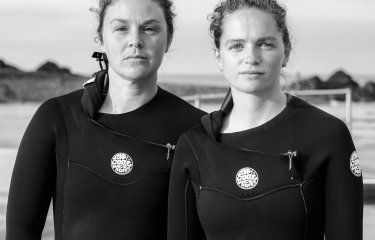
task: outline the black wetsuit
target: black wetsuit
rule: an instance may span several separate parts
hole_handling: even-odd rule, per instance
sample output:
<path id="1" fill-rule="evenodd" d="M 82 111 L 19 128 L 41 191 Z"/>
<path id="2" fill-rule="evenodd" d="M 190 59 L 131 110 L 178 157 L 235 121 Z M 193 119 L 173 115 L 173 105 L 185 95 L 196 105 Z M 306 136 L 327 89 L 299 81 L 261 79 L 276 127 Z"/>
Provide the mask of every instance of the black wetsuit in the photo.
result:
<path id="1" fill-rule="evenodd" d="M 95 82 L 86 85 L 84 90 L 80 90 L 47 101 L 40 106 L 27 128 L 19 149 L 12 177 L 7 210 L 6 240 L 23 240 L 40 239 L 51 198 L 53 199 L 55 240 L 135 239 L 133 240 L 166 239 L 167 223 L 167 197 L 170 165 L 173 157 L 173 148 L 182 132 L 199 123 L 200 118 L 204 113 L 177 97 L 159 88 L 154 98 L 136 110 L 123 114 L 116 115 L 96 113 L 105 98 L 100 94 L 103 90 L 103 77 L 99 74 Z"/>
<path id="2" fill-rule="evenodd" d="M 316 240 L 331 239 L 344 240 L 362 240 L 363 195 L 362 176 L 358 158 L 347 126 L 342 121 L 295 97 L 290 96 L 286 108 L 274 118 L 260 126 L 240 132 L 221 134 L 220 130 L 223 118 L 228 110 L 214 112 L 202 118 L 202 124 L 184 133 L 178 142 L 171 175 L 168 216 L 168 240 L 197 240 L 201 239 L 216 240 L 274 240 L 279 239 L 298 240 L 307 239 Z"/>

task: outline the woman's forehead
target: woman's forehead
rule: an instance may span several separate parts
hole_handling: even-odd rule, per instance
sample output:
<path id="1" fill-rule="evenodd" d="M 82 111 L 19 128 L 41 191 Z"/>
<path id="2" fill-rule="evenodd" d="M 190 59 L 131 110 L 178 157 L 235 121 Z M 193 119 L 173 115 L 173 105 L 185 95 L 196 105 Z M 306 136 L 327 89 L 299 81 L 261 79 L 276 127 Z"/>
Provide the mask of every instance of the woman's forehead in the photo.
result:
<path id="1" fill-rule="evenodd" d="M 241 36 L 251 35 L 261 37 L 278 35 L 279 31 L 275 20 L 271 14 L 256 8 L 243 8 L 230 13 L 226 14 L 223 20 L 222 29 L 223 33 L 222 37 L 234 35 Z"/>
<path id="2" fill-rule="evenodd" d="M 163 11 L 158 3 L 152 0 L 118 0 L 113 4 L 109 6 L 106 12 L 106 16 L 107 20 L 111 21 L 114 19 L 121 19 L 129 21 L 133 19 L 144 21 L 148 21 L 154 19 L 154 20 L 163 21 L 164 17 Z"/>

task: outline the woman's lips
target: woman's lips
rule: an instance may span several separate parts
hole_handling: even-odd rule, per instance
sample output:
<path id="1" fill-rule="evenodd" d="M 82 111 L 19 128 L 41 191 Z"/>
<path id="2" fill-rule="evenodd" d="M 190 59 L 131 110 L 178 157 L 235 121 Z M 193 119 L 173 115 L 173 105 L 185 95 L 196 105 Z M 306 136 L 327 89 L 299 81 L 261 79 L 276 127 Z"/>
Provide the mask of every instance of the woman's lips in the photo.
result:
<path id="1" fill-rule="evenodd" d="M 251 77 L 258 77 L 263 75 L 266 73 L 259 71 L 242 71 L 241 70 L 240 75 L 243 75 Z"/>

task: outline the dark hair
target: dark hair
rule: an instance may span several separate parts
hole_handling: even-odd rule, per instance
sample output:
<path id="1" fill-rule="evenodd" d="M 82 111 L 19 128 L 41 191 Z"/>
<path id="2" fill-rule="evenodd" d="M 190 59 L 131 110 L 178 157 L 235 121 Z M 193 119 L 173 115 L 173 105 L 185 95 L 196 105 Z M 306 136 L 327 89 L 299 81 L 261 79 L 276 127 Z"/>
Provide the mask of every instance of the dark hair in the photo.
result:
<path id="1" fill-rule="evenodd" d="M 162 8 L 167 25 L 168 44 L 170 44 L 172 40 L 174 31 L 174 19 L 176 15 L 173 11 L 174 11 L 174 6 L 172 1 L 170 0 L 153 0 L 151 1 L 157 2 L 160 6 Z M 103 40 L 102 31 L 103 27 L 103 23 L 107 8 L 118 0 L 99 0 L 98 4 L 98 8 L 90 8 L 90 10 L 96 13 L 99 21 L 97 29 L 97 37 L 102 44 Z"/>
<path id="2" fill-rule="evenodd" d="M 222 25 L 224 17 L 228 14 L 232 13 L 237 10 L 245 7 L 252 8 L 257 8 L 266 12 L 272 14 L 277 24 L 278 29 L 281 33 L 285 48 L 285 53 L 289 54 L 292 48 L 290 39 L 289 32 L 286 21 L 286 11 L 284 7 L 278 4 L 276 0 L 225 0 L 217 4 L 215 8 L 213 13 L 209 15 L 210 27 L 210 33 L 214 41 L 215 46 L 218 50 L 220 46 L 220 40 L 222 33 Z"/>

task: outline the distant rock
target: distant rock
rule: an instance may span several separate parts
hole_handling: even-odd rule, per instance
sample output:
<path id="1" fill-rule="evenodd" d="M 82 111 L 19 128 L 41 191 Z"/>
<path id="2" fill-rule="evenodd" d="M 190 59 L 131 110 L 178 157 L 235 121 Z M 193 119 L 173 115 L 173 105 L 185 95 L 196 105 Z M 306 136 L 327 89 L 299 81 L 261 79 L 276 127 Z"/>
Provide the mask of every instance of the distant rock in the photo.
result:
<path id="1" fill-rule="evenodd" d="M 13 101 L 17 98 L 16 93 L 12 90 L 10 86 L 4 83 L 0 82 L 0 103 L 5 103 Z"/>
<path id="2" fill-rule="evenodd" d="M 38 68 L 37 68 L 36 72 L 50 73 L 59 74 L 65 74 L 72 75 L 71 71 L 67 68 L 62 68 L 60 67 L 55 63 L 48 61 L 47 62 L 43 64 Z"/>
<path id="3" fill-rule="evenodd" d="M 360 101 L 362 98 L 362 90 L 358 83 L 355 81 L 353 79 L 350 75 L 341 70 L 335 72 L 332 76 L 328 78 L 327 82 L 324 83 L 324 88 L 329 89 L 333 89 L 350 88 L 352 91 L 352 99 L 355 101 Z M 334 99 L 339 100 L 343 100 L 345 99 L 344 95 L 338 95 L 334 97 Z"/>
<path id="4" fill-rule="evenodd" d="M 332 76 L 328 78 L 327 82 L 325 82 L 324 86 L 326 89 L 330 89 L 349 88 L 353 88 L 351 89 L 357 88 L 359 87 L 358 83 L 354 81 L 352 77 L 343 71 L 342 70 L 338 70 L 340 71 L 335 72 Z"/>
<path id="5" fill-rule="evenodd" d="M 286 83 L 288 84 L 286 88 L 284 89 L 295 90 L 300 90 L 298 91 L 304 90 L 317 89 L 317 83 L 316 79 L 319 79 L 319 81 L 322 81 L 318 78 L 320 77 L 312 77 L 303 79 L 299 79 L 291 80 L 288 82 Z"/>
<path id="6" fill-rule="evenodd" d="M 375 82 L 369 81 L 363 86 L 362 91 L 362 96 L 364 101 L 374 101 L 375 99 Z"/>
<path id="7" fill-rule="evenodd" d="M 19 72 L 21 71 L 17 68 L 6 63 L 1 58 L 0 60 L 0 71 L 5 72 L 5 71 L 10 72 Z"/>
<path id="8" fill-rule="evenodd" d="M 309 79 L 308 80 L 310 83 L 312 89 L 322 89 L 324 88 L 324 84 L 325 84 L 321 79 L 321 78 L 317 76 L 314 76 Z"/>

